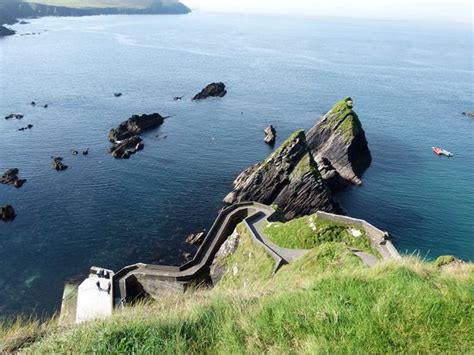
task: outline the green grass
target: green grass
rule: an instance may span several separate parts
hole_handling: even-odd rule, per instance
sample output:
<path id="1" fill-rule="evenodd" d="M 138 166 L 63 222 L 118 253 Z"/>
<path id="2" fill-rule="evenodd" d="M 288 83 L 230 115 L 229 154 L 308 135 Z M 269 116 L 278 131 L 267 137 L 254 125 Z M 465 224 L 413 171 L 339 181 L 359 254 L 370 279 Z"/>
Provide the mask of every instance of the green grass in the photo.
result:
<path id="1" fill-rule="evenodd" d="M 330 128 L 338 124 L 337 131 L 346 137 L 350 138 L 356 136 L 362 130 L 362 126 L 357 114 L 353 110 L 352 108 L 348 106 L 347 102 L 350 98 L 345 98 L 337 103 L 331 110 L 333 115 L 331 119 L 326 123 Z"/>
<path id="2" fill-rule="evenodd" d="M 447 256 L 442 256 L 438 257 L 435 261 L 435 265 L 438 267 L 440 267 L 451 263 L 455 261 L 457 259 L 453 256 L 449 256 L 451 255 Z"/>
<path id="3" fill-rule="evenodd" d="M 368 237 L 365 233 L 363 229 L 359 230 L 362 234 L 358 237 L 353 236 L 349 227 L 322 219 L 318 219 L 316 215 L 299 218 L 288 222 L 274 222 L 270 223 L 265 227 L 264 232 L 272 242 L 281 247 L 295 249 L 312 249 L 324 243 L 333 242 L 342 242 L 351 247 L 359 249 L 378 256 L 378 253 L 374 250 Z"/>
<path id="4" fill-rule="evenodd" d="M 197 290 L 178 297 L 167 296 L 158 302 L 144 304 L 118 312 L 107 321 L 94 322 L 77 327 L 65 328 L 49 325 L 37 337 L 35 343 L 27 342 L 25 351 L 32 353 L 159 354 L 251 354 L 270 353 L 345 354 L 352 353 L 465 354 L 474 353 L 474 264 L 464 264 L 448 271 L 439 268 L 433 263 L 426 263 L 412 257 L 392 262 L 383 262 L 373 268 L 366 268 L 342 243 L 325 243 L 314 249 L 293 264 L 284 266 L 273 278 L 269 275 L 271 263 L 251 241 L 247 231 L 240 225 L 239 230 L 242 238 L 237 253 L 226 260 L 229 274 L 234 265 L 249 264 L 240 268 L 236 278 L 228 277 L 214 290 Z M 0 344 L 8 341 L 8 335 L 0 334 Z M 21 333 L 21 325 L 14 332 Z"/>
<path id="5" fill-rule="evenodd" d="M 124 8 L 143 9 L 148 7 L 152 4 L 153 0 L 27 0 L 24 2 L 43 4 L 53 6 L 61 6 L 75 8 Z"/>

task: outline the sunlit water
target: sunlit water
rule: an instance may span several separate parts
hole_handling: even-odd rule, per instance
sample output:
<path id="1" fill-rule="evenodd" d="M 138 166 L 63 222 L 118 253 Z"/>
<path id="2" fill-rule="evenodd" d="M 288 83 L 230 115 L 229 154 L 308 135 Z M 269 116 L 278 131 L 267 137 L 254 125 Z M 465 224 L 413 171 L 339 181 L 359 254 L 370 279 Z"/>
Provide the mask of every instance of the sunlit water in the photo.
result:
<path id="1" fill-rule="evenodd" d="M 193 14 L 185 16 L 118 16 L 38 19 L 16 27 L 20 33 L 37 32 L 41 35 L 11 37 L 0 40 L 1 69 L 0 116 L 13 112 L 26 114 L 22 121 L 0 120 L 0 172 L 15 166 L 28 181 L 22 189 L 0 185 L 0 204 L 13 203 L 18 215 L 14 223 L 0 223 L 0 315 L 26 312 L 49 313 L 58 309 L 65 280 L 84 276 L 92 264 L 115 269 L 134 262 L 181 263 L 183 250 L 192 250 L 183 242 L 186 235 L 209 227 L 239 171 L 267 156 L 271 150 L 262 141 L 264 128 L 271 123 L 277 128 L 279 143 L 297 128 L 308 128 L 341 97 L 352 96 L 368 138 L 374 162 L 364 177 L 364 187 L 350 189 L 338 196 L 344 208 L 353 216 L 364 218 L 391 232 L 398 250 L 431 258 L 448 253 L 466 259 L 474 259 L 473 224 L 474 207 L 473 120 L 459 114 L 473 109 L 472 36 L 469 28 L 442 28 L 413 24 L 229 15 Z M 172 116 L 159 130 L 145 134 L 145 150 L 127 161 L 114 160 L 108 153 L 107 131 L 133 114 L 154 112 Z M 189 98 L 208 83 L 217 80 L 226 82 L 230 94 L 223 99 L 193 102 Z M 52 170 L 50 163 L 52 155 L 62 155 L 70 169 L 60 173 Z M 453 159 L 437 158 L 430 150 L 436 144 L 456 153 Z M 90 148 L 90 156 L 73 156 L 70 150 Z M 31 101 L 50 104 L 47 109 L 28 106 Z M 16 129 L 31 122 L 33 130 L 19 133 Z M 173 102 L 173 96 L 186 95 L 183 101 Z M 117 91 L 125 93 L 120 99 L 112 95 Z"/>

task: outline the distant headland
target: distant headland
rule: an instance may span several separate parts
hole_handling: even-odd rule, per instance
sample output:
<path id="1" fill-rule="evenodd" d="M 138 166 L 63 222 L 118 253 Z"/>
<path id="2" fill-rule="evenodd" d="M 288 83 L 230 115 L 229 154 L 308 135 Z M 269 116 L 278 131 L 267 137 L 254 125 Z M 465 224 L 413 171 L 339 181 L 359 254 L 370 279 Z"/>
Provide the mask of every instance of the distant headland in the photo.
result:
<path id="1" fill-rule="evenodd" d="M 82 1 L 70 0 L 0 0 L 0 37 L 16 34 L 14 31 L 4 26 L 17 23 L 18 19 L 42 17 L 45 16 L 82 16 L 101 15 L 124 14 L 186 14 L 192 12 L 189 8 L 180 2 L 173 0 L 103 0 L 86 0 Z"/>

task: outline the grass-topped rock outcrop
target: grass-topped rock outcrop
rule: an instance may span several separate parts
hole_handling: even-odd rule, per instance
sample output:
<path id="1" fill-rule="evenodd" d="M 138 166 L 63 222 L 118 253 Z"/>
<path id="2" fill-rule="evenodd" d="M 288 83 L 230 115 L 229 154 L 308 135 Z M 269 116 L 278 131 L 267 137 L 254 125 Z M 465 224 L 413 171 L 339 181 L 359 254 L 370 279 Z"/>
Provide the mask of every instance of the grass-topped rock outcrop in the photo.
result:
<path id="1" fill-rule="evenodd" d="M 276 204 L 284 213 L 288 219 L 313 213 L 319 210 L 327 212 L 338 212 L 339 208 L 333 200 L 330 192 L 320 174 L 318 168 L 308 147 L 305 134 L 302 129 L 293 134 L 265 160 L 245 170 L 234 182 L 234 189 L 223 201 L 228 204 L 245 201 L 254 201 L 269 205 Z"/>
<path id="2" fill-rule="evenodd" d="M 324 178 L 333 192 L 340 190 L 346 186 L 353 184 L 358 185 L 362 184 L 361 178 L 363 173 L 370 165 L 372 160 L 365 134 L 358 116 L 353 110 L 353 100 L 349 97 L 339 102 L 313 127 L 307 132 L 307 140 L 311 151 L 315 159 Z"/>

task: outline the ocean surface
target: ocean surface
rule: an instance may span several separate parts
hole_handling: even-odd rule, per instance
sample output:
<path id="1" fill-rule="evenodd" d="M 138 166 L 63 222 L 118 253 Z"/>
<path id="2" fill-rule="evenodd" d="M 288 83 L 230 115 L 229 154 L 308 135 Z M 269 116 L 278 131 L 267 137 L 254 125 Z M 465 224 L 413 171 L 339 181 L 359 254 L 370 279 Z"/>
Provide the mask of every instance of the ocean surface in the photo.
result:
<path id="1" fill-rule="evenodd" d="M 351 95 L 366 132 L 374 162 L 365 175 L 363 187 L 349 189 L 336 197 L 351 216 L 364 218 L 392 234 L 396 247 L 403 253 L 415 253 L 426 259 L 448 254 L 474 261 L 474 120 L 460 114 L 464 111 L 474 111 L 473 82 L 473 37 L 471 28 L 425 24 L 195 13 L 184 16 L 103 16 L 76 18 L 40 18 L 14 27 L 20 35 L 0 39 L 0 117 L 16 112 L 26 115 L 21 121 L 0 119 L 0 173 L 15 166 L 28 181 L 20 190 L 0 184 L 0 205 L 13 204 L 19 217 L 12 223 L 0 223 L 0 316 L 34 312 L 45 316 L 59 309 L 64 281 L 84 277 L 92 265 L 115 269 L 135 262 L 180 264 L 183 251 L 194 250 L 184 242 L 186 235 L 210 227 L 235 177 L 246 167 L 265 158 L 272 150 L 263 143 L 263 129 L 269 124 L 276 126 L 279 143 L 298 128 L 310 128 L 336 101 Z M 108 153 L 107 131 L 132 115 L 155 112 L 171 116 L 161 128 L 144 135 L 146 150 L 126 161 L 114 160 Z M 212 81 L 225 81 L 229 92 L 225 98 L 192 103 L 191 97 Z M 51 169 L 51 156 L 63 156 L 70 170 L 59 173 Z M 456 154 L 452 159 L 435 157 L 430 147 L 441 146 Z M 73 156 L 70 150 L 91 148 L 89 156 Z M 34 129 L 19 133 L 18 128 L 32 123 Z M 123 97 L 115 98 L 113 92 L 123 92 Z M 173 97 L 183 95 L 183 101 L 173 101 Z M 32 32 L 41 34 L 20 36 Z"/>

